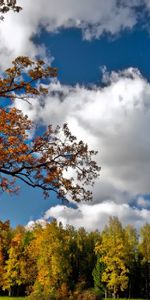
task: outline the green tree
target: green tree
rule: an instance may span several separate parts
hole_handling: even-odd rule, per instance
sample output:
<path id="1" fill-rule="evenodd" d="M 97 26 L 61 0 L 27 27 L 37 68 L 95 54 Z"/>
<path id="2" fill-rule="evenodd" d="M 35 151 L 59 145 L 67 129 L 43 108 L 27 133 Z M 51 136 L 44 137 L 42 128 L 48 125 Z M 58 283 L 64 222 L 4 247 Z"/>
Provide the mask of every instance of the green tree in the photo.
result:
<path id="1" fill-rule="evenodd" d="M 145 286 L 144 291 L 145 289 L 145 295 L 144 295 L 148 300 L 150 297 L 150 224 L 146 224 L 141 228 L 140 235 L 140 242 L 139 249 L 142 256 L 142 263 L 144 275 Z"/>
<path id="2" fill-rule="evenodd" d="M 127 297 L 130 298 L 137 298 L 139 293 L 140 283 L 140 275 L 139 260 L 138 241 L 138 235 L 136 229 L 130 224 L 125 227 L 125 237 L 126 257 L 126 265 L 129 271 L 128 276 L 129 280 L 128 285 L 128 293 Z M 138 286 L 137 284 L 138 282 Z"/>
<path id="3" fill-rule="evenodd" d="M 76 288 L 76 290 L 80 291 L 86 288 L 94 287 L 93 286 L 93 281 L 92 272 L 96 262 L 96 256 L 94 251 L 95 245 L 96 242 L 99 236 L 99 232 L 95 232 L 87 233 L 84 228 L 81 228 L 77 230 L 69 226 L 67 229 L 68 232 L 70 232 L 70 239 L 69 237 L 70 243 L 70 263 L 72 272 L 71 273 L 70 280 L 71 284 L 70 288 L 72 289 Z"/>
<path id="4" fill-rule="evenodd" d="M 97 260 L 97 261 L 92 273 L 94 281 L 94 285 L 96 292 L 97 290 L 99 295 L 100 294 L 103 298 L 105 291 L 105 286 L 103 282 L 102 281 L 102 275 L 104 271 L 105 266 L 104 265 L 101 261 L 100 257 L 98 255 Z"/>

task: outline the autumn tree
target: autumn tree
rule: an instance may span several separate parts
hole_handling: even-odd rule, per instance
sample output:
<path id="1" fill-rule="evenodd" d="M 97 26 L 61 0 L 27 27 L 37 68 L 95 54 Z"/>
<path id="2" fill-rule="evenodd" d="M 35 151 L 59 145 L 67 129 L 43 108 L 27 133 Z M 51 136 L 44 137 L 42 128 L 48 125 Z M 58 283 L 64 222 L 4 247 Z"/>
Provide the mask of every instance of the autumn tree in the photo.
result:
<path id="1" fill-rule="evenodd" d="M 48 93 L 48 89 L 40 82 L 48 84 L 50 79 L 57 76 L 57 70 L 44 64 L 42 60 L 33 61 L 27 57 L 18 57 L 13 62 L 12 67 L 7 69 L 0 77 L 0 96 L 1 100 L 0 111 L 0 185 L 1 191 L 14 192 L 18 191 L 18 186 L 15 180 L 20 180 L 34 188 L 38 187 L 43 190 L 45 197 L 52 191 L 56 192 L 59 198 L 66 199 L 67 195 L 72 199 L 77 201 L 82 200 L 91 200 L 92 196 L 91 192 L 85 188 L 86 185 L 93 184 L 94 180 L 99 174 L 100 169 L 92 158 L 97 153 L 94 151 L 90 151 L 87 145 L 81 141 L 77 142 L 77 139 L 70 132 L 66 123 L 60 129 L 59 125 L 55 128 L 50 125 L 43 135 L 38 137 L 36 134 L 32 140 L 29 139 L 30 134 L 33 130 L 33 123 L 19 110 L 15 108 L 14 100 L 31 102 L 31 98 L 36 98 L 36 102 Z M 16 0 L 0 0 L 0 13 L 4 14 L 10 11 L 19 12 L 22 8 L 18 6 Z M 70 178 L 67 174 L 73 174 Z"/>
<path id="2" fill-rule="evenodd" d="M 12 288 L 18 286 L 20 286 L 22 282 L 22 270 L 20 269 L 24 268 L 24 263 L 22 259 L 23 253 L 23 239 L 24 229 L 22 232 L 18 232 L 12 239 L 10 248 L 8 249 L 8 253 L 9 257 L 6 261 L 5 272 L 5 281 L 3 285 L 3 289 L 5 290 L 6 288 L 9 292 L 9 296 L 13 295 L 12 294 Z"/>
<path id="3" fill-rule="evenodd" d="M 44 195 L 48 197 L 48 192 L 52 191 L 56 192 L 59 198 L 66 198 L 67 194 L 74 200 L 90 200 L 92 196 L 90 191 L 86 189 L 86 185 L 92 184 L 99 174 L 100 169 L 92 158 L 97 153 L 94 151 L 90 151 L 87 145 L 81 141 L 77 142 L 77 139 L 70 132 L 66 123 L 60 129 L 59 125 L 55 128 L 50 125 L 42 136 L 36 136 L 31 140 L 28 138 L 34 126 L 27 116 L 13 106 L 14 99 L 18 101 L 26 101 L 30 102 L 33 97 L 37 98 L 44 97 L 48 90 L 38 81 L 46 79 L 47 84 L 49 79 L 57 75 L 57 69 L 45 65 L 43 61 L 39 60 L 34 62 L 27 57 L 19 57 L 13 61 L 13 66 L 5 71 L 3 75 L 0 79 L 0 95 L 1 99 L 0 116 L 0 186 L 2 191 L 15 192 L 17 188 L 16 180 L 20 180 L 34 188 L 38 187 L 44 191 Z M 68 174 L 74 174 L 69 177 Z M 12 106 L 10 107 L 11 102 Z"/>
<path id="4" fill-rule="evenodd" d="M 12 234 L 12 231 L 10 227 L 10 222 L 8 221 L 4 222 L 0 221 L 0 276 L 1 280 L 0 281 L 0 287 L 2 290 L 5 279 L 4 278 L 5 270 L 6 261 L 8 258 L 8 250 L 10 246 Z"/>
<path id="5" fill-rule="evenodd" d="M 7 290 L 10 297 L 14 294 L 24 293 L 25 288 L 30 285 L 33 281 L 32 279 L 33 277 L 31 265 L 32 258 L 30 257 L 29 256 L 28 246 L 30 245 L 33 235 L 31 231 L 27 231 L 23 226 L 19 226 L 14 230 L 13 235 L 11 241 L 10 246 L 7 251 L 8 253 L 8 257 L 5 262 L 4 275 L 3 290 Z"/>
<path id="6" fill-rule="evenodd" d="M 118 296 L 142 298 L 148 298 L 149 278 L 148 267 L 149 269 L 149 224 L 145 224 L 141 229 L 141 235 L 139 241 L 135 228 L 131 225 L 123 227 L 117 218 L 111 218 L 108 224 L 101 233 L 97 231 L 88 233 L 83 228 L 77 229 L 71 226 L 63 228 L 60 222 L 59 226 L 56 221 L 43 225 L 35 224 L 29 229 L 22 226 L 18 226 L 14 229 L 10 228 L 9 222 L 0 222 L 0 295 L 6 293 L 10 295 L 17 296 L 29 295 L 29 299 L 35 300 L 58 299 L 80 299 L 84 297 L 87 299 L 97 299 L 95 295 L 104 296 Z M 94 281 L 93 297 L 89 290 L 93 286 L 92 274 Z M 105 291 L 109 292 L 106 295 Z M 94 247 L 96 251 L 95 256 Z"/>
<path id="7" fill-rule="evenodd" d="M 125 291 L 123 290 L 127 289 L 128 283 L 128 270 L 126 264 L 126 256 L 125 235 L 124 230 L 119 220 L 115 217 L 112 217 L 109 219 L 109 223 L 105 228 L 101 235 L 102 239 L 101 243 L 96 245 L 96 252 L 99 257 L 100 257 L 99 260 L 102 265 L 103 263 L 104 269 L 101 276 L 101 280 L 105 285 L 108 291 L 112 293 L 113 297 L 116 298 L 120 291 Z"/>
<path id="8" fill-rule="evenodd" d="M 50 224 L 47 224 L 45 228 L 40 230 L 40 229 L 36 230 L 35 234 L 35 238 L 31 244 L 31 249 L 34 248 L 34 252 L 36 257 L 37 269 L 37 276 L 33 288 L 31 296 L 34 299 L 42 299 L 46 300 L 57 295 L 57 292 L 63 292 L 65 287 L 67 293 L 67 287 L 69 284 L 69 278 L 71 271 L 71 267 L 69 258 L 70 250 L 68 241 L 67 236 L 67 231 L 64 230 L 60 224 L 58 227 L 56 221 L 54 221 Z"/>
<path id="9" fill-rule="evenodd" d="M 2 15 L 0 17 L 1 20 L 4 20 L 4 16 L 3 15 L 11 10 L 15 12 L 20 12 L 21 8 L 22 9 L 19 5 L 18 7 L 16 0 L 0 0 L 0 12 Z"/>

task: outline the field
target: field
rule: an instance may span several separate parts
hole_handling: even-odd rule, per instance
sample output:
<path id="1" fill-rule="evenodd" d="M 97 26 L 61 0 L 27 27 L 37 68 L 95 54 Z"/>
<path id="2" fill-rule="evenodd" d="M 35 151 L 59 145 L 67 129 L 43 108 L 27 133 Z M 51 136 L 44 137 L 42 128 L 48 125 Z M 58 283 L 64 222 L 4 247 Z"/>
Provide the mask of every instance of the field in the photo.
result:
<path id="1" fill-rule="evenodd" d="M 0 300 L 25 300 L 25 297 L 0 297 Z"/>
<path id="2" fill-rule="evenodd" d="M 0 300 L 24 300 L 28 298 L 25 297 L 0 297 Z M 128 300 L 125 298 L 118 298 L 117 300 Z M 107 300 L 116 300 L 116 299 L 111 298 L 107 298 Z M 132 300 L 144 300 L 142 299 L 129 299 Z M 105 300 L 104 298 L 103 300 Z"/>
<path id="3" fill-rule="evenodd" d="M 0 300 L 24 300 L 28 298 L 25 297 L 6 297 L 8 296 L 2 297 L 0 295 Z M 117 300 L 128 300 L 125 298 L 118 298 Z M 116 299 L 111 298 L 107 298 L 107 300 L 116 300 Z M 144 300 L 142 299 L 129 299 L 132 300 Z M 105 300 L 104 298 L 103 300 Z"/>

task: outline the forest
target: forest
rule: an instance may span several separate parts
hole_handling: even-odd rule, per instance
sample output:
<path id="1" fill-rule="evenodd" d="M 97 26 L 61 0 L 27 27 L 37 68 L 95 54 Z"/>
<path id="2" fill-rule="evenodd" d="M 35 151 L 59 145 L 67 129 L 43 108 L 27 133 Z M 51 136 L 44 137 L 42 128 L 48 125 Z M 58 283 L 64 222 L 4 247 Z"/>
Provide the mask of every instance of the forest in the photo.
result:
<path id="1" fill-rule="evenodd" d="M 97 231 L 90 232 L 86 232 L 84 228 L 75 229 L 74 227 L 70 226 L 63 228 L 62 224 L 57 224 L 56 219 L 42 227 L 40 224 L 35 224 L 31 227 L 26 228 L 22 226 L 11 228 L 9 221 L 4 222 L 0 221 L 0 294 L 12 296 L 27 296 L 31 299 L 100 299 L 105 297 L 122 298 L 150 298 L 150 225 L 146 224 L 138 231 L 131 225 L 123 226 L 117 217 L 110 217 L 108 223 L 101 232 Z"/>

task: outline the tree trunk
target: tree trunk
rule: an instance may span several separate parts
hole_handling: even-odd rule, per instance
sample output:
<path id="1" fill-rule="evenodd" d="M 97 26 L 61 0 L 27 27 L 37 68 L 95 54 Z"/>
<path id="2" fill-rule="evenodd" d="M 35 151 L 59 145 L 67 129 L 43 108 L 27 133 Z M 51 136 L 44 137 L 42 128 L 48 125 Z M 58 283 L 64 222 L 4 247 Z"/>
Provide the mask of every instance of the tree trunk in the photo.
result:
<path id="1" fill-rule="evenodd" d="M 128 288 L 129 292 L 128 295 L 128 299 L 132 298 L 131 297 L 131 280 L 129 280 L 129 290 Z"/>
<path id="2" fill-rule="evenodd" d="M 145 265 L 146 271 L 145 269 L 146 273 L 145 271 L 146 275 L 145 273 L 146 287 L 146 298 L 149 299 L 149 266 L 147 261 L 146 263 L 146 267 Z"/>
<path id="3" fill-rule="evenodd" d="M 113 298 L 116 299 L 116 295 L 117 291 L 116 292 L 116 287 L 114 285 Z"/>
<path id="4" fill-rule="evenodd" d="M 12 295 L 12 291 L 10 286 L 8 293 L 8 296 L 11 297 Z"/>

